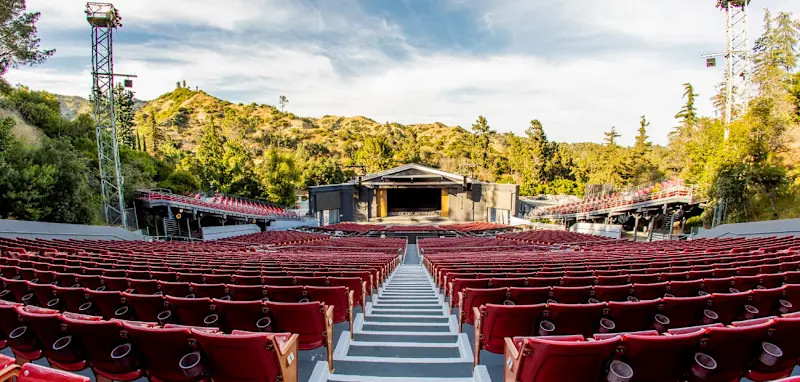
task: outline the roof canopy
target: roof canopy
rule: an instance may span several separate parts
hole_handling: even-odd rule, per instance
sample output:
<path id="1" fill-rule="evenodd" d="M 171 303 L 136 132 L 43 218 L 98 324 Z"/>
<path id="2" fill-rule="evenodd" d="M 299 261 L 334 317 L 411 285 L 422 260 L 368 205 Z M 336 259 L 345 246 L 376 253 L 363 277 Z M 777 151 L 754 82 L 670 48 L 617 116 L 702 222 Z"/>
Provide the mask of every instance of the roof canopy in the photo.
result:
<path id="1" fill-rule="evenodd" d="M 391 185 L 423 186 L 426 185 L 446 185 L 459 184 L 463 185 L 474 182 L 474 180 L 465 176 L 413 163 L 407 164 L 376 173 L 366 175 L 361 179 L 362 185 L 370 186 Z"/>

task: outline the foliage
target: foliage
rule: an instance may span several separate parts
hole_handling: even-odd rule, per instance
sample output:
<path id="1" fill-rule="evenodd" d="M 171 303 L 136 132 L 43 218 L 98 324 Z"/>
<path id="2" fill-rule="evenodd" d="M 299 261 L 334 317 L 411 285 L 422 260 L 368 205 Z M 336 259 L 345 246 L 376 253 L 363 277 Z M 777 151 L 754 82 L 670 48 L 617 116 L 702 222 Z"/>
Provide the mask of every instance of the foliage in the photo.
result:
<path id="1" fill-rule="evenodd" d="M 178 170 L 169 175 L 167 179 L 162 181 L 157 184 L 158 187 L 168 189 L 177 194 L 181 194 L 185 195 L 196 191 L 200 189 L 199 181 L 189 172 Z"/>
<path id="2" fill-rule="evenodd" d="M 2 0 L 0 8 L 0 46 L 0 76 L 5 75 L 9 69 L 21 66 L 34 66 L 42 63 L 54 54 L 55 50 L 43 50 L 39 49 L 40 40 L 37 35 L 37 29 L 35 25 L 41 15 L 37 12 L 25 12 L 26 8 L 25 0 Z"/>
<path id="3" fill-rule="evenodd" d="M 114 94 L 116 125 L 118 137 L 121 144 L 131 148 L 136 148 L 136 140 L 134 128 L 135 105 L 134 100 L 134 95 L 132 91 L 128 90 L 121 84 L 117 84 L 113 90 Z"/>
<path id="4" fill-rule="evenodd" d="M 370 137 L 365 140 L 364 145 L 356 154 L 357 162 L 362 165 L 366 166 L 367 171 L 371 173 L 386 170 L 394 165 L 393 156 L 393 151 L 388 141 L 385 137 Z"/>
<path id="5" fill-rule="evenodd" d="M 262 197 L 268 201 L 280 205 L 293 205 L 295 202 L 295 194 L 297 183 L 300 179 L 300 171 L 296 168 L 294 159 L 288 155 L 284 154 L 273 148 L 266 153 L 261 164 L 257 169 L 257 175 L 263 188 Z"/>

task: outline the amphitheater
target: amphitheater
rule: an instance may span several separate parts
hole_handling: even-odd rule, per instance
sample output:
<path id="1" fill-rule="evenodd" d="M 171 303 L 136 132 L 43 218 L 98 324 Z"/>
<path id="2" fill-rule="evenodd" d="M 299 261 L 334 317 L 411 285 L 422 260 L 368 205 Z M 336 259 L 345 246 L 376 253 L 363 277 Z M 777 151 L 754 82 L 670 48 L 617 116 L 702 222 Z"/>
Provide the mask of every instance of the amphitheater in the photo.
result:
<path id="1" fill-rule="evenodd" d="M 0 237 L 0 328 L 2 376 L 19 375 L 19 381 L 582 381 L 752 381 L 795 380 L 800 350 L 800 238 L 767 236 L 636 243 L 565 231 L 518 231 L 497 223 L 473 222 L 459 224 L 398 226 L 340 223 L 313 230 L 267 231 L 212 241 L 179 242 L 124 239 L 107 230 L 76 238 L 6 233 Z"/>

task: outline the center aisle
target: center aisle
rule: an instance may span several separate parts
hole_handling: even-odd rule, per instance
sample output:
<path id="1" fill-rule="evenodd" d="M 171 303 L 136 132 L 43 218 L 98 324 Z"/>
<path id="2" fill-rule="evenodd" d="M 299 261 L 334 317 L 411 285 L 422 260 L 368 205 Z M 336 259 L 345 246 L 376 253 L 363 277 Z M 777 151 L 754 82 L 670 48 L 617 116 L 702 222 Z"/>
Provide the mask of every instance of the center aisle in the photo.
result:
<path id="1" fill-rule="evenodd" d="M 318 364 L 310 381 L 432 381 L 445 382 L 490 381 L 485 367 L 477 368 L 473 379 L 473 354 L 466 334 L 458 334 L 456 317 L 450 315 L 441 295 L 436 291 L 430 277 L 419 263 L 416 244 L 409 244 L 405 263 L 398 268 L 378 294 L 376 301 L 367 304 L 366 315 L 359 313 L 355 320 L 354 341 L 350 340 L 348 331 L 340 337 L 334 352 L 334 374 L 327 374 L 327 366 L 323 363 Z"/>

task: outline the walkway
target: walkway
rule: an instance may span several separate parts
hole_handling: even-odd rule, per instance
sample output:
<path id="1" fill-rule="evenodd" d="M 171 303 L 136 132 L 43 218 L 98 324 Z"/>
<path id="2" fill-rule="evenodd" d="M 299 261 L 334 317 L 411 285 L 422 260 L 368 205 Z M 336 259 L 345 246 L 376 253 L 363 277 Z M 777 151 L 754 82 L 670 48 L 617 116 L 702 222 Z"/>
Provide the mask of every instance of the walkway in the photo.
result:
<path id="1" fill-rule="evenodd" d="M 416 245 L 409 245 L 404 264 L 399 267 L 378 294 L 374 303 L 367 303 L 366 315 L 359 314 L 355 321 L 355 339 L 351 341 L 348 333 L 340 337 L 334 352 L 334 374 L 328 376 L 325 363 L 319 363 L 310 381 L 429 381 L 446 382 L 489 381 L 484 367 L 479 367 L 473 379 L 473 354 L 466 334 L 458 334 L 455 316 L 450 315 L 441 295 L 436 292 L 429 276 L 419 262 Z"/>

